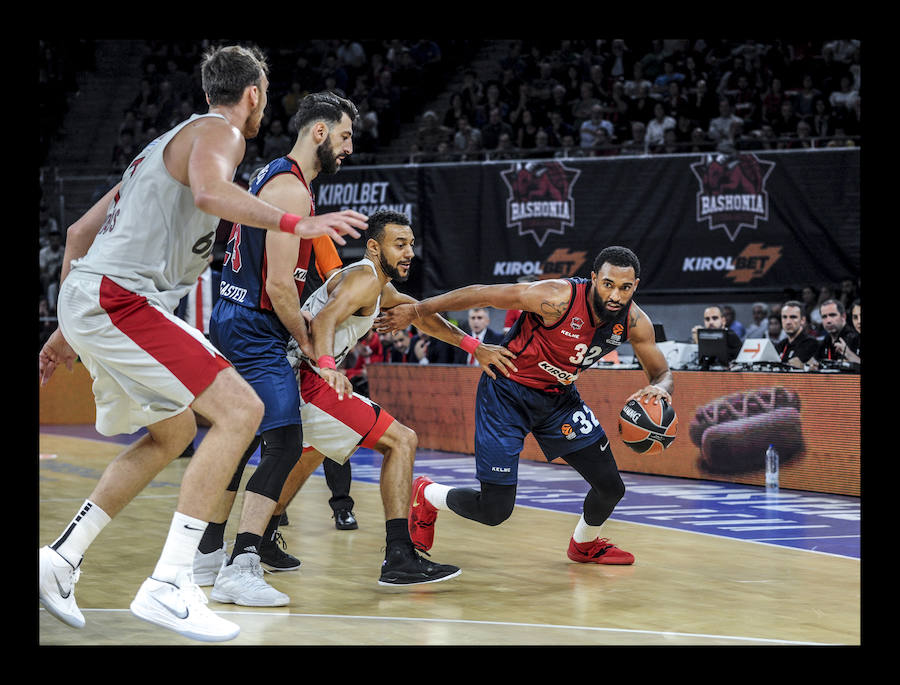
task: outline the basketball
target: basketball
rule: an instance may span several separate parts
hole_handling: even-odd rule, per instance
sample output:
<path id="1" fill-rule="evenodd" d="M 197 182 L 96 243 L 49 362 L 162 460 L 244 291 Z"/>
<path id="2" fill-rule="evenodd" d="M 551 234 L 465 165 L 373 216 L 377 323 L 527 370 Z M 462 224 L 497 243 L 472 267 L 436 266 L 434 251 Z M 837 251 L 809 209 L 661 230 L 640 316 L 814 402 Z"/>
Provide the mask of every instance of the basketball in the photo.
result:
<path id="1" fill-rule="evenodd" d="M 618 418 L 618 426 L 620 437 L 629 448 L 640 454 L 658 454 L 667 448 L 676 437 L 678 420 L 675 410 L 661 398 L 657 404 L 650 400 L 647 404 L 631 399 L 622 409 Z"/>

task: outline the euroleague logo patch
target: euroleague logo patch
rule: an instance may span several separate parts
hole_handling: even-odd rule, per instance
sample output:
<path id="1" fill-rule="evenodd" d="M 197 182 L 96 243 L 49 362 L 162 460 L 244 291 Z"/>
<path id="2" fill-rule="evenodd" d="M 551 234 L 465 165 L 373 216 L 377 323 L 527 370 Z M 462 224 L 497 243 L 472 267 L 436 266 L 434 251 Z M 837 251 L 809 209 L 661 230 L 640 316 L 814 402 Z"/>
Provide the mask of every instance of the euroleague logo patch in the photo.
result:
<path id="1" fill-rule="evenodd" d="M 776 163 L 761 160 L 753 154 L 728 154 L 716 153 L 704 155 L 702 160 L 689 166 L 700 186 L 697 196 L 696 217 L 698 222 L 708 221 L 710 231 L 722 228 L 733 243 L 742 228 L 756 229 L 759 221 L 767 221 L 769 216 L 769 195 L 766 189 L 766 182 Z"/>
<path id="2" fill-rule="evenodd" d="M 501 176 L 509 191 L 507 203 L 507 227 L 516 227 L 520 236 L 531 234 L 539 247 L 543 245 L 550 233 L 564 234 L 566 227 L 574 224 L 574 201 L 571 194 L 572 188 L 581 172 L 567 167 L 558 162 L 515 162 L 508 170 L 501 172 Z"/>

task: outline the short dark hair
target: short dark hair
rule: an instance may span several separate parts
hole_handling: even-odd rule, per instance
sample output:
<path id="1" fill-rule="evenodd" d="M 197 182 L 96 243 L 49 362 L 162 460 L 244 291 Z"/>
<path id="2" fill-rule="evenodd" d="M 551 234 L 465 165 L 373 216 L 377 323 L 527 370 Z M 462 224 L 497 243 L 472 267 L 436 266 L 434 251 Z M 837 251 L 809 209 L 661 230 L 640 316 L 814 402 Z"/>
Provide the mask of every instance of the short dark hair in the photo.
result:
<path id="1" fill-rule="evenodd" d="M 221 105 L 228 106 L 237 104 L 241 99 L 246 88 L 253 85 L 260 85 L 264 74 L 268 74 L 268 64 L 262 51 L 253 46 L 247 47 L 235 45 L 211 49 L 204 54 L 201 70 L 201 81 L 203 90 L 207 97 L 211 106 Z"/>
<path id="2" fill-rule="evenodd" d="M 596 258 L 593 267 L 594 273 L 598 272 L 604 263 L 608 263 L 614 266 L 625 267 L 633 267 L 636 279 L 640 277 L 640 263 L 635 253 L 627 247 L 619 246 L 611 246 L 603 249 Z"/>
<path id="3" fill-rule="evenodd" d="M 410 226 L 410 220 L 408 216 L 400 212 L 385 210 L 380 210 L 368 217 L 368 227 L 365 233 L 367 238 L 373 239 L 380 243 L 384 236 L 386 224 L 394 224 L 404 226 Z"/>
<path id="4" fill-rule="evenodd" d="M 846 309 L 844 305 L 840 300 L 830 298 L 819 304 L 818 308 L 820 312 L 822 307 L 828 304 L 832 304 L 836 305 L 838 311 L 841 316 L 846 316 Z"/>
<path id="5" fill-rule="evenodd" d="M 797 300 L 788 300 L 782 304 L 781 311 L 786 307 L 795 307 L 799 309 L 801 314 L 801 318 L 806 318 L 806 314 L 805 305 L 801 302 Z"/>
<path id="6" fill-rule="evenodd" d="M 358 109 L 352 101 L 328 91 L 323 91 L 305 96 L 301 101 L 296 112 L 289 121 L 288 129 L 291 133 L 298 134 L 311 123 L 322 120 L 326 121 L 330 127 L 339 122 L 345 112 L 353 123 L 358 116 Z"/>

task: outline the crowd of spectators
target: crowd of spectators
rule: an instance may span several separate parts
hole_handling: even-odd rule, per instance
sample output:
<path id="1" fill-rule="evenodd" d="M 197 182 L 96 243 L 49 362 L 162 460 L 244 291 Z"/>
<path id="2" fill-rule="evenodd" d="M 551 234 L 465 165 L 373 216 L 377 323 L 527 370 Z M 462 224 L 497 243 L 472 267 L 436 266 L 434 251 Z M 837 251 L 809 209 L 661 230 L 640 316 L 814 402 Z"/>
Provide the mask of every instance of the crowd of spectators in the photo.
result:
<path id="1" fill-rule="evenodd" d="M 511 41 L 507 55 L 498 61 L 493 73 L 483 77 L 471 70 L 453 94 L 446 112 L 429 110 L 422 114 L 418 135 L 408 155 L 416 162 L 544 157 L 585 157 L 707 152 L 726 146 L 745 150 L 788 149 L 858 145 L 861 133 L 860 42 L 855 40 L 801 41 L 649 40 L 643 43 L 620 40 Z"/>
<path id="2" fill-rule="evenodd" d="M 296 133 L 289 129 L 289 122 L 303 96 L 311 92 L 328 90 L 350 98 L 359 107 L 360 117 L 354 129 L 354 152 L 346 164 L 370 164 L 376 162 L 378 150 L 399 134 L 402 125 L 412 121 L 425 100 L 436 95 L 449 72 L 472 53 L 474 46 L 465 41 L 398 40 L 359 41 L 344 40 L 312 40 L 299 43 L 257 42 L 269 61 L 269 98 L 259 134 L 250 144 L 237 180 L 245 181 L 260 162 L 285 154 L 292 146 Z M 158 135 L 196 112 L 207 111 L 201 84 L 200 63 L 209 41 L 147 41 L 139 90 L 123 116 L 111 161 L 115 168 L 124 168 L 134 152 Z"/>
<path id="3" fill-rule="evenodd" d="M 751 320 L 744 322 L 737 319 L 734 307 L 729 305 L 710 305 L 704 309 L 702 322 L 692 327 L 692 341 L 697 344 L 697 331 L 702 328 L 723 328 L 729 330 L 728 359 L 721 362 L 727 363 L 735 360 L 744 340 L 769 339 L 784 363 L 809 370 L 816 370 L 845 362 L 846 370 L 859 371 L 861 362 L 861 283 L 846 278 L 838 285 L 824 284 L 820 286 L 808 285 L 798 289 L 785 289 L 783 299 L 776 303 L 754 302 L 751 308 Z"/>

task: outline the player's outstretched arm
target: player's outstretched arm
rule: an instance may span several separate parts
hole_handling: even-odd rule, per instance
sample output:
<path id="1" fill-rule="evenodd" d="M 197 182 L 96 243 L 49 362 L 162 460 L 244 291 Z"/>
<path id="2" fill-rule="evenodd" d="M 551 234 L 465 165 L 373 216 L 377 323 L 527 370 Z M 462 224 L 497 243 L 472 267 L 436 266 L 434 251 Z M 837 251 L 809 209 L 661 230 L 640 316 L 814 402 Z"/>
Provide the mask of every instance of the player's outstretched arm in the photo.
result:
<path id="1" fill-rule="evenodd" d="M 555 279 L 528 283 L 485 285 L 470 285 L 411 304 L 402 304 L 382 313 L 375 321 L 376 329 L 380 332 L 404 329 L 414 320 L 445 311 L 459 311 L 477 307 L 493 307 L 499 309 L 516 309 L 538 313 L 548 325 L 555 322 L 565 311 L 568 306 L 572 291 L 569 283 L 563 280 Z"/>
<path id="2" fill-rule="evenodd" d="M 184 166 L 187 183 L 191 188 L 196 206 L 203 211 L 236 223 L 272 230 L 279 230 L 305 238 L 327 235 L 340 245 L 346 244 L 343 235 L 359 238 L 359 231 L 367 228 L 367 217 L 351 209 L 317 216 L 300 216 L 257 198 L 232 181 L 233 175 L 244 154 L 245 144 L 238 130 L 223 121 L 211 119 L 197 121 L 190 131 L 180 132 L 176 139 L 184 133 L 187 137 L 173 148 L 171 164 L 173 175 L 178 179 L 180 166 L 179 153 L 185 155 Z"/>
<path id="3" fill-rule="evenodd" d="M 83 215 L 67 228 L 64 255 L 60 275 L 60 284 L 65 280 L 71 268 L 71 262 L 85 255 L 96 237 L 106 218 L 107 211 L 120 188 L 121 183 L 117 183 Z M 57 327 L 39 351 L 39 374 L 41 385 L 46 385 L 58 365 L 64 365 L 71 371 L 77 356 Z"/>
<path id="4" fill-rule="evenodd" d="M 428 335 L 460 348 L 466 349 L 467 339 L 480 366 L 490 377 L 497 378 L 492 368 L 493 365 L 505 375 L 509 377 L 510 371 L 518 371 L 514 363 L 515 355 L 504 346 L 480 343 L 439 314 L 430 314 L 423 317 L 415 318 L 412 323 L 420 330 Z M 401 305 L 412 305 L 414 312 L 419 302 L 408 295 L 398 292 L 392 283 L 388 283 L 383 290 L 381 303 L 382 311 Z"/>

